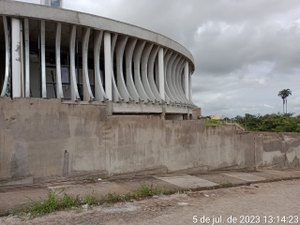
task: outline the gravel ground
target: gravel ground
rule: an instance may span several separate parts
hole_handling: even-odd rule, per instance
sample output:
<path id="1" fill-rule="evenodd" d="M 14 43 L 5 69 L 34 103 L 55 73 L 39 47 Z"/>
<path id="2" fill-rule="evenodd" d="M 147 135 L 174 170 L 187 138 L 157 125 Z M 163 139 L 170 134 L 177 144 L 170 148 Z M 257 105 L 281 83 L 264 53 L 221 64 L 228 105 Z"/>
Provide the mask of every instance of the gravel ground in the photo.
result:
<path id="1" fill-rule="evenodd" d="M 0 224 L 5 224 L 10 225 L 14 224 L 51 225 L 68 224 L 77 225 L 81 224 L 92 225 L 117 225 L 121 224 L 140 225 L 162 225 L 217 224 L 300 224 L 300 180 L 285 181 L 270 183 L 207 191 L 191 192 L 184 194 L 176 194 L 169 196 L 158 196 L 142 201 L 127 203 L 119 203 L 112 206 L 101 207 L 97 207 L 86 209 L 76 209 L 69 211 L 59 212 L 31 220 L 25 217 L 11 216 L 0 218 Z"/>

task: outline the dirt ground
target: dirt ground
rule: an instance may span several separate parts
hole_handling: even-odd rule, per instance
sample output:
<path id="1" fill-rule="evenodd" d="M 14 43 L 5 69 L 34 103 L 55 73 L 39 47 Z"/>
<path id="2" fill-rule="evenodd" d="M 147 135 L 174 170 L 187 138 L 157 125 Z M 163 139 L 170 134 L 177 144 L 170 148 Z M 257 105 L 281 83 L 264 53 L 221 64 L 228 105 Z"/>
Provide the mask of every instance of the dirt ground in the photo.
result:
<path id="1" fill-rule="evenodd" d="M 67 224 L 74 225 L 84 224 L 89 225 L 118 225 L 122 224 L 139 225 L 164 225 L 217 224 L 300 224 L 300 180 L 292 180 L 270 183 L 258 184 L 247 186 L 206 191 L 188 192 L 185 194 L 176 194 L 169 196 L 157 196 L 142 201 L 126 203 L 119 203 L 112 206 L 76 209 L 69 211 L 59 212 L 31 220 L 25 217 L 11 216 L 0 218 L 0 224 L 5 224 L 10 225 L 14 224 L 51 225 Z"/>

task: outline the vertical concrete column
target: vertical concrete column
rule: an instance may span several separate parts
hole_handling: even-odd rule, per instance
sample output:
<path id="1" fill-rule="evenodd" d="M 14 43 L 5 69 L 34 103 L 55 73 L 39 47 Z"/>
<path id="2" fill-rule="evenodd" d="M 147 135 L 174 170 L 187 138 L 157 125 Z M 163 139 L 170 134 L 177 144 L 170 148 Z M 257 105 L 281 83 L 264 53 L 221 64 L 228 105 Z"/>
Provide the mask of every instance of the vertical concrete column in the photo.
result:
<path id="1" fill-rule="evenodd" d="M 154 102 L 156 99 L 152 90 L 150 86 L 148 70 L 148 66 L 150 54 L 153 47 L 153 44 L 148 44 L 145 48 L 142 55 L 141 67 L 141 71 L 142 81 L 145 91 L 152 102 Z"/>
<path id="2" fill-rule="evenodd" d="M 12 97 L 14 98 L 23 97 L 23 81 L 24 81 L 23 77 L 24 75 L 22 69 L 22 43 L 21 26 L 21 22 L 19 19 L 13 18 L 11 20 L 11 33 L 12 37 L 11 42 L 12 48 Z"/>
<path id="3" fill-rule="evenodd" d="M 176 74 L 177 74 L 176 81 L 177 88 L 179 92 L 182 99 L 183 104 L 188 102 L 188 100 L 185 93 L 184 89 L 185 87 L 183 86 L 184 82 L 183 80 L 184 78 L 184 74 L 185 62 L 186 62 L 185 58 L 182 57 L 182 59 L 178 66 Z"/>
<path id="4" fill-rule="evenodd" d="M 133 62 L 134 72 L 134 79 L 135 85 L 139 94 L 141 100 L 147 102 L 150 100 L 150 99 L 145 90 L 142 82 L 141 75 L 141 61 L 142 55 L 146 42 L 147 41 L 140 41 L 142 42 L 138 42 L 138 43 L 135 50 L 133 58 L 134 58 Z"/>
<path id="5" fill-rule="evenodd" d="M 109 32 L 105 32 L 104 35 L 104 52 L 105 70 L 105 86 L 106 96 L 110 102 L 111 100 L 112 102 L 112 61 L 111 42 L 111 35 Z"/>
<path id="6" fill-rule="evenodd" d="M 56 34 L 56 86 L 57 98 L 60 99 L 64 97 L 63 92 L 62 83 L 61 66 L 61 23 L 57 23 Z"/>
<path id="7" fill-rule="evenodd" d="M 129 92 L 131 96 L 135 101 L 135 102 L 139 102 L 140 97 L 134 83 L 133 77 L 132 64 L 133 55 L 134 51 L 137 41 L 136 39 L 131 39 L 126 47 L 125 51 L 126 75 L 126 84 Z"/>
<path id="8" fill-rule="evenodd" d="M 111 64 L 112 71 L 111 75 L 112 79 L 112 100 L 115 102 L 123 101 L 124 100 L 121 95 L 118 89 L 117 84 L 115 77 L 114 64 L 115 63 L 114 60 L 115 51 L 118 37 L 118 34 L 114 34 L 111 39 Z"/>
<path id="9" fill-rule="evenodd" d="M 116 65 L 117 81 L 117 85 L 119 92 L 126 103 L 130 101 L 133 99 L 130 95 L 127 88 L 124 78 L 123 69 L 124 53 L 127 42 L 128 41 L 128 37 L 121 37 L 119 41 L 117 42 L 116 47 Z"/>
<path id="10" fill-rule="evenodd" d="M 103 86 L 101 73 L 100 66 L 100 57 L 101 45 L 103 36 L 103 32 L 101 31 L 95 31 L 94 40 L 94 67 L 95 85 L 95 97 L 97 101 L 103 101 L 107 99 L 106 96 Z"/>
<path id="11" fill-rule="evenodd" d="M 46 67 L 45 50 L 45 21 L 41 21 L 41 34 L 40 38 L 41 38 L 40 42 L 40 46 L 41 62 L 41 78 L 42 94 L 42 98 L 47 98 L 46 81 Z"/>
<path id="12" fill-rule="evenodd" d="M 192 87 L 191 74 L 189 74 L 189 103 L 192 104 Z"/>
<path id="13" fill-rule="evenodd" d="M 165 83 L 164 66 L 164 52 L 163 48 L 161 48 L 159 49 L 158 58 L 158 66 L 159 82 L 159 90 L 160 96 L 163 102 L 164 100 L 165 102 Z"/>
<path id="14" fill-rule="evenodd" d="M 89 77 L 88 58 L 88 53 L 89 39 L 91 31 L 91 29 L 87 27 L 83 33 L 82 48 L 82 66 L 83 78 L 82 76 L 83 82 L 83 100 L 86 101 L 90 101 L 94 100 L 94 96 L 91 89 L 90 81 Z"/>
<path id="15" fill-rule="evenodd" d="M 186 97 L 188 100 L 189 102 L 190 100 L 190 94 L 191 96 L 190 89 L 190 84 L 189 69 L 189 63 L 187 62 L 186 61 L 184 69 L 185 83 L 185 91 Z"/>
<path id="16" fill-rule="evenodd" d="M 25 83 L 25 97 L 28 98 L 30 97 L 30 52 L 29 35 L 29 21 L 26 17 L 24 20 L 24 29 L 25 47 Z"/>
<path id="17" fill-rule="evenodd" d="M 4 30 L 5 42 L 5 73 L 1 95 L 2 97 L 8 95 L 10 91 L 8 87 L 9 86 L 10 72 L 10 58 L 11 54 L 10 47 L 10 41 L 8 25 L 7 17 L 5 16 L 2 17 L 3 21 Z"/>
<path id="18" fill-rule="evenodd" d="M 168 64 L 167 64 L 166 81 L 165 79 L 166 85 L 166 91 L 174 103 L 180 103 L 180 99 L 178 97 L 176 92 L 174 88 L 173 81 L 171 80 L 174 80 L 174 70 L 176 62 L 178 58 L 178 56 L 176 53 L 172 53 L 171 57 Z"/>
<path id="19" fill-rule="evenodd" d="M 164 82 L 165 96 L 165 100 L 168 104 L 172 104 L 176 101 L 175 100 L 171 93 L 168 83 L 166 77 L 167 79 L 167 74 L 169 73 L 170 67 L 170 61 L 174 52 L 171 50 L 172 51 L 167 51 L 167 49 L 164 53 Z"/>
<path id="20" fill-rule="evenodd" d="M 155 61 L 157 57 L 158 51 L 160 47 L 158 46 L 156 46 L 151 52 L 150 56 L 149 57 L 148 66 L 147 70 L 150 87 L 153 93 L 154 94 L 157 101 L 161 101 L 160 94 L 158 90 L 157 86 L 155 82 L 154 77 L 157 73 L 157 71 L 155 71 L 156 67 L 155 65 Z"/>
<path id="21" fill-rule="evenodd" d="M 71 97 L 74 101 L 80 98 L 78 90 L 76 74 L 75 61 L 75 56 L 76 38 L 76 31 L 77 29 L 75 25 L 73 25 L 71 31 L 70 43 L 69 47 L 70 53 L 70 68 L 71 86 Z"/>

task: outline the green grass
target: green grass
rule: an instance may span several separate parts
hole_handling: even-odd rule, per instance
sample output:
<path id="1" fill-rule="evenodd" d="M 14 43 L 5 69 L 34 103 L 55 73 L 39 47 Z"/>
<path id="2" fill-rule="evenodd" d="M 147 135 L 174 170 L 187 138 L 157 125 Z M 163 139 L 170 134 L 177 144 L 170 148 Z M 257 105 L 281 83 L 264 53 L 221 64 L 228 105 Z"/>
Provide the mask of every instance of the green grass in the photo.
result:
<path id="1" fill-rule="evenodd" d="M 52 192 L 49 192 L 47 198 L 43 201 L 37 201 L 32 204 L 28 211 L 30 215 L 34 217 L 51 213 L 60 210 L 67 209 L 78 206 L 80 203 L 79 198 L 74 196 L 65 194 L 64 193 L 62 197 L 59 197 Z"/>
<path id="2" fill-rule="evenodd" d="M 98 204 L 98 200 L 95 196 L 91 195 L 87 195 L 84 200 L 84 203 L 90 205 L 97 205 Z"/>
<path id="3" fill-rule="evenodd" d="M 134 192 L 137 198 L 142 198 L 151 197 L 155 195 L 165 194 L 165 190 L 159 187 L 151 185 L 150 186 L 148 185 L 142 185 L 141 187 Z"/>
<path id="4" fill-rule="evenodd" d="M 222 121 L 218 120 L 208 119 L 205 121 L 205 125 L 208 126 L 218 126 L 222 125 Z"/>
<path id="5" fill-rule="evenodd" d="M 100 198 L 98 198 L 93 195 L 88 195 L 81 201 L 78 196 L 69 195 L 64 193 L 61 197 L 52 192 L 49 192 L 47 198 L 42 201 L 34 201 L 30 207 L 24 210 L 25 209 L 21 210 L 17 213 L 21 214 L 25 213 L 29 213 L 30 217 L 32 218 L 52 213 L 56 211 L 64 210 L 69 209 L 83 205 L 87 204 L 91 206 L 101 205 L 108 204 L 113 204 L 119 202 L 126 202 L 135 200 L 139 200 L 151 197 L 156 195 L 167 194 L 171 194 L 172 192 L 164 190 L 164 189 L 156 186 L 150 185 L 142 185 L 136 190 L 123 195 L 114 193 L 109 193 L 105 195 Z"/>

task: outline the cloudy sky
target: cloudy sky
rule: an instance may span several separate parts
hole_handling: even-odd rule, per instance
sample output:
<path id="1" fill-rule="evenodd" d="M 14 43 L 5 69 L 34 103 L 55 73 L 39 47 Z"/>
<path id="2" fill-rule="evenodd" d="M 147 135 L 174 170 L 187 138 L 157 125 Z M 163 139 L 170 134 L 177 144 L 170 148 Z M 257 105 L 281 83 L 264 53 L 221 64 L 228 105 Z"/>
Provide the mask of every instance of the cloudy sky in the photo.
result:
<path id="1" fill-rule="evenodd" d="M 192 79 L 193 91 L 193 102 L 202 108 L 204 115 L 217 114 L 231 117 L 248 113 L 257 114 L 276 113 L 282 111 L 282 101 L 277 95 L 280 90 L 287 88 L 292 89 L 292 96 L 288 97 L 289 111 L 300 115 L 300 0 L 294 0 L 150 0 L 112 0 L 108 1 L 98 0 L 64 0 L 64 7 L 71 9 L 79 10 L 119 20 L 147 28 L 165 35 L 179 42 L 192 52 L 195 59 L 196 69 Z"/>

